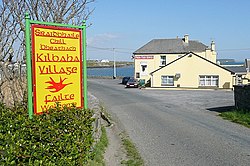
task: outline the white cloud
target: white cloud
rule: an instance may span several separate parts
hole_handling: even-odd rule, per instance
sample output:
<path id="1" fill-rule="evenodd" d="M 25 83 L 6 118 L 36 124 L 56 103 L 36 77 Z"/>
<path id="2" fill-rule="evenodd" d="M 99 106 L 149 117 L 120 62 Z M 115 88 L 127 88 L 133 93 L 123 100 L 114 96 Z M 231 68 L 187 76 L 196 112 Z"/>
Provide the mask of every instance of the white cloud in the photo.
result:
<path id="1" fill-rule="evenodd" d="M 104 34 L 99 34 L 92 36 L 94 37 L 89 37 L 87 40 L 87 44 L 90 45 L 99 45 L 105 43 L 109 41 L 111 41 L 120 37 L 114 34 L 106 33 L 102 33 Z"/>

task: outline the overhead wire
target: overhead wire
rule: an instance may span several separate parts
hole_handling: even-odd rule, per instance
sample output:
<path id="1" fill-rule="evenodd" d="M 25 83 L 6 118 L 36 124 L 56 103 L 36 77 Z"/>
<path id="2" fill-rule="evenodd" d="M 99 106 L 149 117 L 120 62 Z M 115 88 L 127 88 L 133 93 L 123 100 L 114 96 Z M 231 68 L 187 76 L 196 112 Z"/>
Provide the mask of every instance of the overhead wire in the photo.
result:
<path id="1" fill-rule="evenodd" d="M 236 49 L 238 48 L 235 48 L 231 49 L 220 49 L 215 51 L 246 51 L 250 50 L 250 48 L 242 48 Z"/>
<path id="2" fill-rule="evenodd" d="M 131 52 L 125 51 L 118 51 L 120 50 L 133 50 L 135 49 L 125 48 L 119 48 L 115 47 L 111 48 L 98 47 L 87 45 L 87 47 L 98 50 L 111 51 L 113 52 L 114 51 L 117 53 L 125 53 L 132 54 L 132 51 Z M 93 50 L 88 50 L 91 51 L 95 51 Z"/>
<path id="3" fill-rule="evenodd" d="M 135 50 L 137 49 L 127 48 L 121 48 L 115 47 L 111 48 L 111 47 L 109 48 L 99 47 L 88 45 L 86 46 L 93 49 L 96 49 L 94 50 L 88 50 L 91 51 L 99 50 L 110 51 L 114 51 L 114 49 L 116 53 L 125 53 L 132 54 L 134 51 L 131 50 Z M 228 51 L 228 52 L 230 51 L 234 52 L 232 51 L 250 51 L 250 48 L 233 48 L 231 49 L 219 49 L 215 51 L 219 52 Z M 124 50 L 126 51 L 121 51 Z"/>

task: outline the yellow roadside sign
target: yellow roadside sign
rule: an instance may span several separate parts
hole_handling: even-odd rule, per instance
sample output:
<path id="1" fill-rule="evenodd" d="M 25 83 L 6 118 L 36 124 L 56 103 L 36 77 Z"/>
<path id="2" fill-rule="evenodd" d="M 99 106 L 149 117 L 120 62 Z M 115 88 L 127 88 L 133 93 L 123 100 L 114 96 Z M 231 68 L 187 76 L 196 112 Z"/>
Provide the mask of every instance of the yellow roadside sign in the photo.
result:
<path id="1" fill-rule="evenodd" d="M 70 28 L 49 26 L 33 24 L 31 27 L 32 33 L 32 44 L 33 88 L 33 94 L 34 110 L 35 114 L 39 114 L 45 112 L 50 108 L 55 107 L 57 102 L 61 106 L 70 106 L 73 104 L 77 107 L 83 107 L 82 77 L 82 34 L 81 30 Z"/>

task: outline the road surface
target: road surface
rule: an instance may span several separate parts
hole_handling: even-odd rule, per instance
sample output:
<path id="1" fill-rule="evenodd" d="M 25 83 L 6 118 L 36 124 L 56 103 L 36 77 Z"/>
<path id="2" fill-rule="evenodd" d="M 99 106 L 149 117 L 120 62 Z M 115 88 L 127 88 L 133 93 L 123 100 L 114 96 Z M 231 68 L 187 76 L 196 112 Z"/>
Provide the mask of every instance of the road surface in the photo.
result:
<path id="1" fill-rule="evenodd" d="M 150 89 L 143 90 L 137 89 L 126 89 L 123 85 L 119 84 L 121 80 L 101 79 L 90 79 L 88 82 L 89 91 L 102 101 L 104 105 L 111 114 L 115 115 L 122 124 L 129 136 L 135 144 L 144 160 L 146 165 L 161 166 L 175 165 L 195 166 L 193 165 L 210 166 L 230 166 L 250 165 L 250 129 L 225 120 L 218 116 L 218 111 L 222 111 L 222 107 L 234 106 L 233 91 L 211 90 L 172 90 Z"/>

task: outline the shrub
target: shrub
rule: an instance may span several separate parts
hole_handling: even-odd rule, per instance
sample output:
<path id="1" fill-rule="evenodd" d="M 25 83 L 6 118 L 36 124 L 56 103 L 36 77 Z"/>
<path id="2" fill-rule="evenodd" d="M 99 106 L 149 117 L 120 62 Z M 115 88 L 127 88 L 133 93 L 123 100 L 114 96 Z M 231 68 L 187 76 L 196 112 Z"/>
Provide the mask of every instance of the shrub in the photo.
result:
<path id="1" fill-rule="evenodd" d="M 31 121 L 28 117 L 27 111 L 20 107 L 20 108 L 11 109 L 7 108 L 2 104 L 0 104 L 0 165 L 83 165 L 86 161 L 91 159 L 93 155 L 91 149 L 93 144 L 92 131 L 93 133 L 92 122 L 95 120 L 92 118 L 93 112 L 90 110 L 79 109 L 74 107 L 70 108 L 65 108 L 60 112 L 57 108 L 49 110 L 49 112 L 45 114 L 34 116 Z"/>

